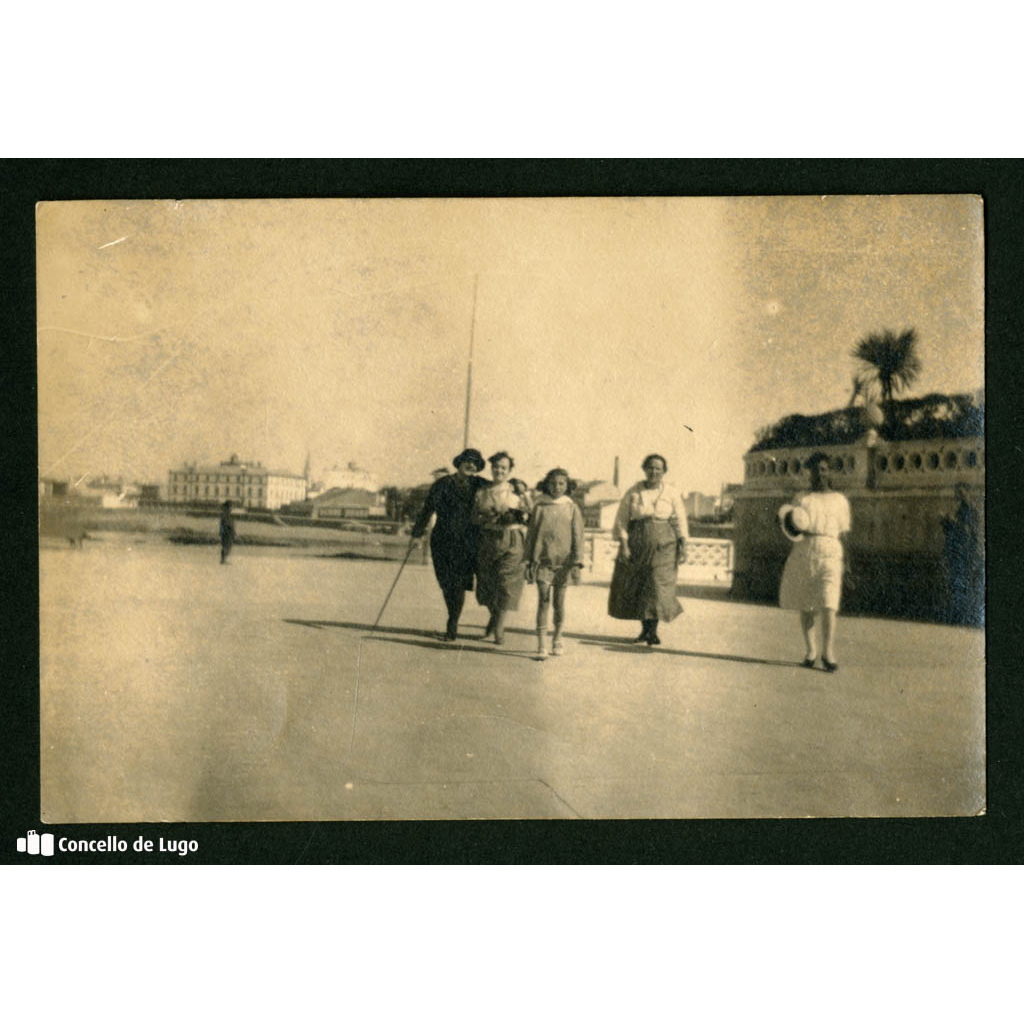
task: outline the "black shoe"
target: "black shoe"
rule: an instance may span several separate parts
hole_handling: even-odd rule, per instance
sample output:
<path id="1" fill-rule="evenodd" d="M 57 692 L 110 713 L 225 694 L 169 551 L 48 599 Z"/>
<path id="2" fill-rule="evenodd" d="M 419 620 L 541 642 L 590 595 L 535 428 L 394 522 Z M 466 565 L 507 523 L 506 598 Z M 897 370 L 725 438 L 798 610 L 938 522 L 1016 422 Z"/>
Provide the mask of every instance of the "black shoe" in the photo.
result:
<path id="1" fill-rule="evenodd" d="M 660 639 L 655 632 L 648 635 L 646 642 L 650 646 L 657 646 L 661 644 Z"/>
<path id="2" fill-rule="evenodd" d="M 823 657 L 822 659 L 823 665 L 826 671 L 832 673 L 838 671 L 839 667 L 839 663 L 832 662 L 827 659 Z"/>
<path id="3" fill-rule="evenodd" d="M 802 667 L 810 669 L 814 668 L 816 664 L 816 658 L 806 658 L 802 663 Z"/>
<path id="4" fill-rule="evenodd" d="M 648 642 L 649 638 L 649 632 L 646 626 L 642 630 L 640 634 L 633 642 L 637 644 Z"/>

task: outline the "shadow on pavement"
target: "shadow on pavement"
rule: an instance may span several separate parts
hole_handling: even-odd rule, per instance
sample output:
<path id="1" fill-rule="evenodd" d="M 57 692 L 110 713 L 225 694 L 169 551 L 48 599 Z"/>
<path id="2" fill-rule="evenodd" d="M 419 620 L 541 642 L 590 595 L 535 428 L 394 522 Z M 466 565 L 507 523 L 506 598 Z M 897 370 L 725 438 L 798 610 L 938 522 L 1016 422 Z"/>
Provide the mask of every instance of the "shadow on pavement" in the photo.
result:
<path id="1" fill-rule="evenodd" d="M 631 644 L 627 646 L 618 646 L 608 642 L 608 638 L 583 638 L 582 642 L 589 645 L 602 647 L 606 650 L 617 652 L 634 651 L 641 650 L 649 654 L 672 655 L 704 659 L 721 660 L 752 664 L 759 664 L 784 667 L 803 667 L 801 661 L 785 661 L 716 653 L 688 651 L 661 646 L 655 649 L 645 645 Z"/>
<path id="2" fill-rule="evenodd" d="M 305 620 L 288 618 L 284 622 L 316 629 L 337 628 L 353 630 L 368 633 L 367 639 L 417 646 L 428 649 L 445 651 L 466 649 L 483 653 L 516 658 L 531 657 L 531 652 L 500 649 L 491 642 L 482 642 L 480 637 L 461 636 L 455 643 L 441 640 L 437 631 L 409 627 L 379 626 L 374 630 L 372 624 L 327 620 Z M 534 631 L 522 629 L 506 629 L 506 633 L 513 633 L 534 636 Z M 423 639 L 400 639 L 400 637 L 419 637 Z M 568 637 L 573 634 L 564 634 Z"/>
<path id="3" fill-rule="evenodd" d="M 504 650 L 478 638 L 461 638 L 453 643 L 440 640 L 436 632 L 422 629 L 391 626 L 378 626 L 374 631 L 372 624 L 324 620 L 284 619 L 288 623 L 314 628 L 330 627 L 356 630 L 370 633 L 369 639 L 416 646 L 436 650 L 453 650 L 465 649 L 500 656 L 532 659 L 532 652 Z M 784 667 L 802 667 L 802 661 L 786 661 L 727 654 L 683 650 L 662 646 L 657 649 L 635 643 L 633 637 L 621 638 L 606 635 L 584 634 L 568 631 L 563 634 L 567 640 L 575 640 L 589 646 L 596 646 L 615 653 L 658 654 Z M 506 634 L 534 637 L 536 631 L 519 627 L 506 628 Z M 423 639 L 399 639 L 399 637 L 422 637 Z"/>
<path id="4" fill-rule="evenodd" d="M 455 651 L 467 651 L 507 657 L 531 659 L 531 652 L 527 651 L 502 649 L 491 643 L 472 642 L 468 644 L 464 641 L 447 642 L 443 641 L 429 641 L 406 639 L 402 639 L 392 636 L 379 636 L 371 634 L 367 639 L 388 643 L 394 643 L 436 650 Z"/>
<path id="5" fill-rule="evenodd" d="M 377 626 L 375 630 L 372 624 L 329 620 L 308 620 L 285 618 L 284 622 L 318 629 L 325 628 L 338 628 L 377 633 L 410 635 L 421 636 L 431 640 L 436 639 L 438 635 L 436 631 L 405 627 Z"/>

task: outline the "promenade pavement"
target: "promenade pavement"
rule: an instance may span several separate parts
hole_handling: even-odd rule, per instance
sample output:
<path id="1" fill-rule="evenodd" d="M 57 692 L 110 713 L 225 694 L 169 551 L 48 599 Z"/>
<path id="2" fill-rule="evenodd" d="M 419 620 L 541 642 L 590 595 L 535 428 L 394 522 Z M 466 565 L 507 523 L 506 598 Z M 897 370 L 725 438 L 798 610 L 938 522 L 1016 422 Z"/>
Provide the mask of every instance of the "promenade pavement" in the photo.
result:
<path id="1" fill-rule="evenodd" d="M 469 594 L 460 643 L 439 641 L 444 606 L 428 565 L 407 565 L 376 632 L 370 630 L 399 566 L 395 563 L 335 559 L 243 549 L 221 567 L 216 549 L 121 541 L 90 543 L 84 550 L 41 549 L 42 818 L 47 822 L 526 818 L 719 818 L 972 815 L 984 810 L 984 635 L 975 629 L 840 616 L 837 674 L 805 669 L 797 616 L 771 607 L 682 596 L 685 614 L 661 628 L 663 647 L 635 647 L 636 624 L 606 617 L 607 587 L 586 584 L 569 591 L 565 656 L 534 661 L 536 591 L 527 587 L 501 649 L 479 641 L 486 614 Z"/>

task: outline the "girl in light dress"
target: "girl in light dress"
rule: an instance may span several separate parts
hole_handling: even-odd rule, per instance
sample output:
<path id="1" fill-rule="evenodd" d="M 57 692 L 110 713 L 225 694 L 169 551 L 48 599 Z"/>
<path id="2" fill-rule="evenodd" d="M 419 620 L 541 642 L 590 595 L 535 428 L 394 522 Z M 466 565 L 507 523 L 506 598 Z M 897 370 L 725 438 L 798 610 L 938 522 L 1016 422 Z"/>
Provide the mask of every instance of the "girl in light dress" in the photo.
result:
<path id="1" fill-rule="evenodd" d="M 547 659 L 546 639 L 548 610 L 553 604 L 553 622 L 554 628 L 550 654 L 557 657 L 563 653 L 562 635 L 565 619 L 565 596 L 567 585 L 579 585 L 583 546 L 583 519 L 579 506 L 569 497 L 570 479 L 568 472 L 560 467 L 549 471 L 538 488 L 541 492 L 531 516 L 524 547 L 527 582 L 535 582 L 538 588 L 537 631 L 537 659 Z"/>

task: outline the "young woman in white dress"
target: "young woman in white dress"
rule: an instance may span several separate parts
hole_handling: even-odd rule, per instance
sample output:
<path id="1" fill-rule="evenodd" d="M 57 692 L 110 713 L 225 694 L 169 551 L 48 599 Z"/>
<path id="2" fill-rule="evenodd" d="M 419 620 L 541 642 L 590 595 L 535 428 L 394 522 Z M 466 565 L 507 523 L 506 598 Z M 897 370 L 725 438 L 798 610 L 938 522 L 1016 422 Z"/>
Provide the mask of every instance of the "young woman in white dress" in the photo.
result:
<path id="1" fill-rule="evenodd" d="M 818 451 L 808 459 L 812 490 L 795 496 L 792 502 L 779 510 L 784 530 L 794 543 L 783 570 L 780 587 L 780 607 L 799 612 L 806 652 L 804 666 L 812 669 L 817 662 L 816 617 L 821 619 L 821 654 L 824 668 L 831 673 L 839 668 L 835 653 L 836 618 L 840 603 L 844 565 L 844 541 L 851 528 L 850 504 L 843 494 L 832 490 L 828 472 L 828 456 Z"/>

